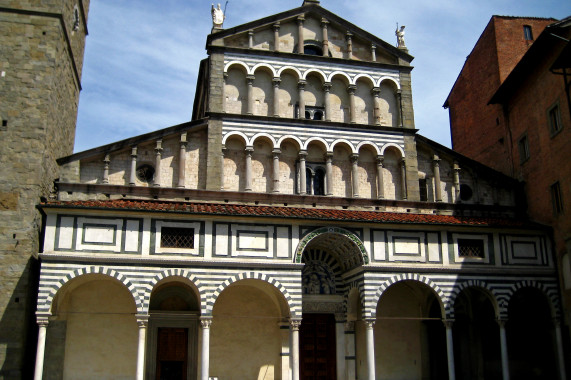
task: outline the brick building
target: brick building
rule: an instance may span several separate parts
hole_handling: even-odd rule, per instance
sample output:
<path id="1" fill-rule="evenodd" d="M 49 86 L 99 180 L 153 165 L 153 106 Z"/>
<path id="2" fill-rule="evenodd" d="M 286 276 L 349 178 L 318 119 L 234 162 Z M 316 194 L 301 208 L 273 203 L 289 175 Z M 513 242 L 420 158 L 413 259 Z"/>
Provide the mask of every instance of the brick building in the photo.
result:
<path id="1" fill-rule="evenodd" d="M 567 156 L 571 136 L 570 77 L 571 61 L 570 54 L 571 18 L 561 20 L 493 16 L 466 62 L 444 106 L 449 107 L 453 149 L 523 182 L 528 214 L 532 220 L 552 227 L 553 231 L 565 302 L 567 325 L 571 316 L 571 274 L 569 260 L 571 245 L 571 163 Z"/>
<path id="2" fill-rule="evenodd" d="M 558 282 L 549 229 L 528 220 L 522 210 L 520 186 L 516 180 L 419 135 L 415 128 L 411 86 L 412 58 L 401 35 L 395 47 L 321 7 L 317 0 L 305 0 L 302 6 L 225 30 L 222 10 L 212 8 L 213 28 L 206 42 L 207 58 L 201 61 L 191 121 L 82 152 L 59 151 L 44 160 L 55 172 L 37 176 L 46 183 L 45 200 L 31 190 L 30 213 L 38 206 L 42 217 L 41 235 L 19 254 L 26 260 L 39 260 L 37 292 L 36 319 L 39 326 L 34 378 L 71 379 L 167 378 L 172 379 L 263 379 L 492 378 L 519 377 L 566 378 L 560 327 L 561 311 Z M 85 3 L 71 13 L 73 31 L 85 29 Z M 42 136 L 23 136 L 12 147 L 47 140 Z M 29 156 L 1 147 L 17 161 Z M 56 108 L 60 98 L 46 98 L 41 102 Z M 2 229 L 2 240 L 12 237 L 13 226 Z M 9 342 L 8 348 L 25 347 L 25 340 Z M 16 252 L 15 244 L 2 253 L 5 259 Z M 2 214 L 16 219 L 23 208 Z M 16 371 L 5 377 L 29 378 Z M 14 65 L 16 71 L 27 66 L 24 60 Z M 74 124 L 46 119 L 55 126 Z M 66 0 L 64 9 L 74 9 L 75 3 Z M 47 186 L 58 177 L 54 191 Z M 76 105 L 72 96 L 64 104 Z M 28 15 L 31 10 L 11 12 Z"/>

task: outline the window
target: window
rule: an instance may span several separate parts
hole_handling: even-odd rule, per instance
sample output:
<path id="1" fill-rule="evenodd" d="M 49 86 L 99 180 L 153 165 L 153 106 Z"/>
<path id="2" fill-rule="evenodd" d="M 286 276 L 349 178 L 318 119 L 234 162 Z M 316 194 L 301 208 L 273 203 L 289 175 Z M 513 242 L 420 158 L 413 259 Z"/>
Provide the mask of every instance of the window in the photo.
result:
<path id="1" fill-rule="evenodd" d="M 190 249 L 194 248 L 194 229 L 190 228 L 174 227 L 161 227 L 161 248 L 181 248 Z"/>
<path id="2" fill-rule="evenodd" d="M 551 192 L 553 211 L 554 215 L 559 215 L 563 213 L 563 202 L 561 190 L 559 181 L 558 181 L 552 185 L 551 186 Z"/>
<path id="3" fill-rule="evenodd" d="M 426 201 L 428 200 L 427 187 L 427 180 L 425 179 L 419 179 L 419 187 L 420 197 L 420 201 Z"/>
<path id="4" fill-rule="evenodd" d="M 532 27 L 529 25 L 524 25 L 523 28 L 524 33 L 524 37 L 526 41 L 532 41 L 533 39 Z"/>
<path id="5" fill-rule="evenodd" d="M 550 131 L 551 135 L 553 136 L 559 132 L 562 128 L 560 116 L 559 106 L 560 105 L 556 104 L 555 105 L 551 107 L 548 111 L 548 119 Z"/>
<path id="6" fill-rule="evenodd" d="M 316 120 L 324 120 L 325 118 L 325 107 L 313 106 L 305 106 L 305 119 Z M 300 105 L 296 104 L 296 115 L 300 116 L 299 115 L 299 106 Z"/>
<path id="7" fill-rule="evenodd" d="M 484 258 L 485 256 L 484 245 L 484 241 L 480 239 L 470 239 L 460 238 L 457 240 L 458 248 L 458 256 L 465 258 Z"/>
<path id="8" fill-rule="evenodd" d="M 468 201 L 472 198 L 473 194 L 473 190 L 472 189 L 469 185 L 465 184 L 461 184 L 460 187 L 460 199 L 463 201 Z"/>
<path id="9" fill-rule="evenodd" d="M 308 163 L 309 168 L 306 168 L 306 194 L 311 195 L 325 195 L 325 171 L 322 167 L 311 164 Z"/>
<path id="10" fill-rule="evenodd" d="M 153 180 L 155 171 L 153 166 L 152 166 L 148 164 L 144 164 L 137 167 L 136 174 L 137 178 L 142 182 L 149 183 Z"/>
<path id="11" fill-rule="evenodd" d="M 518 144 L 520 163 L 522 163 L 528 160 L 530 156 L 529 150 L 529 146 L 527 136 L 526 134 L 519 139 Z"/>

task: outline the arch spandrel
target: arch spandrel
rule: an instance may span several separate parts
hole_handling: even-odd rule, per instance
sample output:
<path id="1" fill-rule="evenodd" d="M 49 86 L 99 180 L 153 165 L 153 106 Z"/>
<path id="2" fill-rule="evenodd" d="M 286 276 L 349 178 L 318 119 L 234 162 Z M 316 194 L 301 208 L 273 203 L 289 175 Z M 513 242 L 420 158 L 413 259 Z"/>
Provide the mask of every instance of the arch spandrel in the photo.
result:
<path id="1" fill-rule="evenodd" d="M 479 280 L 470 280 L 468 281 L 464 281 L 457 285 L 455 287 L 450 296 L 448 300 L 450 318 L 454 319 L 455 313 L 455 308 L 454 306 L 457 299 L 464 289 L 475 288 L 480 290 L 486 294 L 488 299 L 492 304 L 494 308 L 495 315 L 499 318 L 504 308 L 499 300 L 498 294 L 486 282 Z"/>

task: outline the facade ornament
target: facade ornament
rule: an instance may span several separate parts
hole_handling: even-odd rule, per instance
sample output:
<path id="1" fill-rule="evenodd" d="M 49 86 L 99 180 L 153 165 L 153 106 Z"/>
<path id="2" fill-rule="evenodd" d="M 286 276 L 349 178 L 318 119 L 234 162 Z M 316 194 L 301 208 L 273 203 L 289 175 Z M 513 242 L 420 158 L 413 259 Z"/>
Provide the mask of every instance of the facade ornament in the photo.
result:
<path id="1" fill-rule="evenodd" d="M 225 16 L 223 11 L 221 8 L 220 3 L 218 3 L 216 8 L 213 3 L 211 9 L 213 27 L 211 28 L 216 29 L 222 29 L 224 20 L 225 20 Z"/>
<path id="2" fill-rule="evenodd" d="M 395 32 L 395 34 L 397 37 L 397 47 L 400 48 L 406 48 L 405 42 L 404 39 L 405 32 L 404 31 L 405 27 L 404 25 L 399 28 L 397 22 L 397 28 Z"/>

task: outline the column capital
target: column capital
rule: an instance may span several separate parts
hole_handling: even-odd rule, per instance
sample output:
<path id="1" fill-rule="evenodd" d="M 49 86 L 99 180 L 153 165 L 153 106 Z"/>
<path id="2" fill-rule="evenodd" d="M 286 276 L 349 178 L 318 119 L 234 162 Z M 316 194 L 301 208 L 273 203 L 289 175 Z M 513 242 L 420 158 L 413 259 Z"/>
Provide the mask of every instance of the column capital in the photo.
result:
<path id="1" fill-rule="evenodd" d="M 328 151 L 325 153 L 325 157 L 327 161 L 331 161 L 333 158 L 333 153 L 332 151 Z"/>
<path id="2" fill-rule="evenodd" d="M 377 155 L 376 158 L 377 164 L 383 166 L 384 162 L 384 155 Z"/>
<path id="3" fill-rule="evenodd" d="M 321 20 L 321 24 L 323 28 L 327 28 L 327 26 L 329 23 L 329 21 L 327 19 L 323 18 Z"/>
<path id="4" fill-rule="evenodd" d="M 375 44 L 371 44 L 371 48 L 373 51 L 376 50 L 376 45 Z"/>
<path id="5" fill-rule="evenodd" d="M 279 21 L 275 23 L 272 26 L 274 31 L 279 31 L 280 27 L 280 23 Z"/>
<path id="6" fill-rule="evenodd" d="M 457 172 L 460 172 L 461 170 L 460 166 L 459 166 L 458 162 L 455 161 L 453 165 L 453 170 Z"/>
<path id="7" fill-rule="evenodd" d="M 279 86 L 281 82 L 281 78 L 279 77 L 274 77 L 273 76 L 272 81 L 274 87 L 279 87 Z"/>
<path id="8" fill-rule="evenodd" d="M 352 84 L 350 84 L 347 88 L 347 92 L 352 95 L 354 95 L 354 94 L 356 90 L 356 85 Z"/>
<path id="9" fill-rule="evenodd" d="M 281 153 L 281 149 L 277 148 L 276 148 L 272 150 L 272 153 L 274 156 L 277 155 L 279 156 Z"/>
<path id="10" fill-rule="evenodd" d="M 331 90 L 332 84 L 331 82 L 324 82 L 323 85 L 323 89 L 325 92 L 329 92 Z"/>
<path id="11" fill-rule="evenodd" d="M 293 331 L 299 331 L 302 321 L 301 319 L 290 319 L 290 326 Z"/>
<path id="12" fill-rule="evenodd" d="M 306 150 L 300 150 L 298 154 L 299 154 L 300 159 L 304 159 L 305 161 L 305 157 L 306 158 L 308 154 Z"/>
<path id="13" fill-rule="evenodd" d="M 364 320 L 367 329 L 373 329 L 376 322 L 376 319 L 368 319 Z"/>
<path id="14" fill-rule="evenodd" d="M 253 146 L 246 146 L 245 149 L 245 151 L 247 155 L 251 155 L 254 151 L 254 150 Z"/>
<path id="15" fill-rule="evenodd" d="M 358 162 L 359 154 L 357 153 L 353 153 L 350 155 L 350 159 L 352 163 L 354 163 Z"/>
<path id="16" fill-rule="evenodd" d="M 501 328 L 505 328 L 506 322 L 507 324 L 507 319 L 503 318 L 498 318 L 497 317 L 496 322 L 499 326 Z"/>
<path id="17" fill-rule="evenodd" d="M 103 160 L 104 164 L 109 165 L 110 161 L 110 154 L 108 153 L 106 153 Z"/>
<path id="18" fill-rule="evenodd" d="M 381 90 L 380 87 L 373 87 L 371 91 L 371 94 L 376 97 L 380 97 Z"/>
<path id="19" fill-rule="evenodd" d="M 401 158 L 400 163 L 403 168 L 406 166 L 406 158 L 402 157 L 404 158 Z"/>
<path id="20" fill-rule="evenodd" d="M 252 29 L 248 30 L 248 34 L 249 36 L 253 36 L 254 35 L 254 31 L 255 30 Z"/>
<path id="21" fill-rule="evenodd" d="M 180 137 L 181 135 L 180 142 L 181 144 L 184 143 L 186 144 L 188 142 L 187 139 L 187 133 L 185 132 L 186 133 L 181 133 Z"/>
<path id="22" fill-rule="evenodd" d="M 303 23 L 305 20 L 305 18 L 303 14 L 297 17 L 298 26 L 299 25 L 303 25 Z"/>
<path id="23" fill-rule="evenodd" d="M 223 74 L 223 78 L 225 82 L 229 76 L 228 72 L 226 70 Z"/>
<path id="24" fill-rule="evenodd" d="M 247 84 L 249 85 L 253 84 L 254 79 L 255 81 L 255 76 L 252 74 L 248 74 L 246 77 Z"/>
<path id="25" fill-rule="evenodd" d="M 137 146 L 133 146 L 132 148 L 131 146 L 131 157 L 134 158 L 132 157 L 136 158 L 137 156 Z"/>
<path id="26" fill-rule="evenodd" d="M 200 322 L 202 329 L 208 329 L 211 327 L 212 323 L 212 317 L 201 317 L 200 320 Z"/>
<path id="27" fill-rule="evenodd" d="M 141 327 L 147 327 L 149 318 L 149 315 L 147 314 L 136 314 L 136 318 L 138 326 Z"/>
<path id="28" fill-rule="evenodd" d="M 307 84 L 307 81 L 302 79 L 301 78 L 298 82 L 298 87 L 301 91 L 302 90 L 304 89 L 306 84 Z"/>
<path id="29" fill-rule="evenodd" d="M 353 321 L 347 321 L 344 323 L 344 327 L 345 331 L 350 332 L 356 331 L 355 330 L 355 322 Z"/>
<path id="30" fill-rule="evenodd" d="M 453 319 L 442 319 L 443 324 L 444 324 L 447 329 L 451 329 L 455 320 Z"/>
<path id="31" fill-rule="evenodd" d="M 346 35 L 347 40 L 349 40 L 350 41 L 353 35 L 349 30 L 348 32 L 347 30 Z"/>
<path id="32" fill-rule="evenodd" d="M 156 141 L 156 143 L 155 152 L 159 153 L 162 152 L 163 148 L 162 147 L 162 140 L 160 139 Z"/>
<path id="33" fill-rule="evenodd" d="M 41 326 L 46 327 L 49 323 L 49 318 L 51 317 L 51 313 L 36 312 L 36 321 L 39 326 Z"/>

